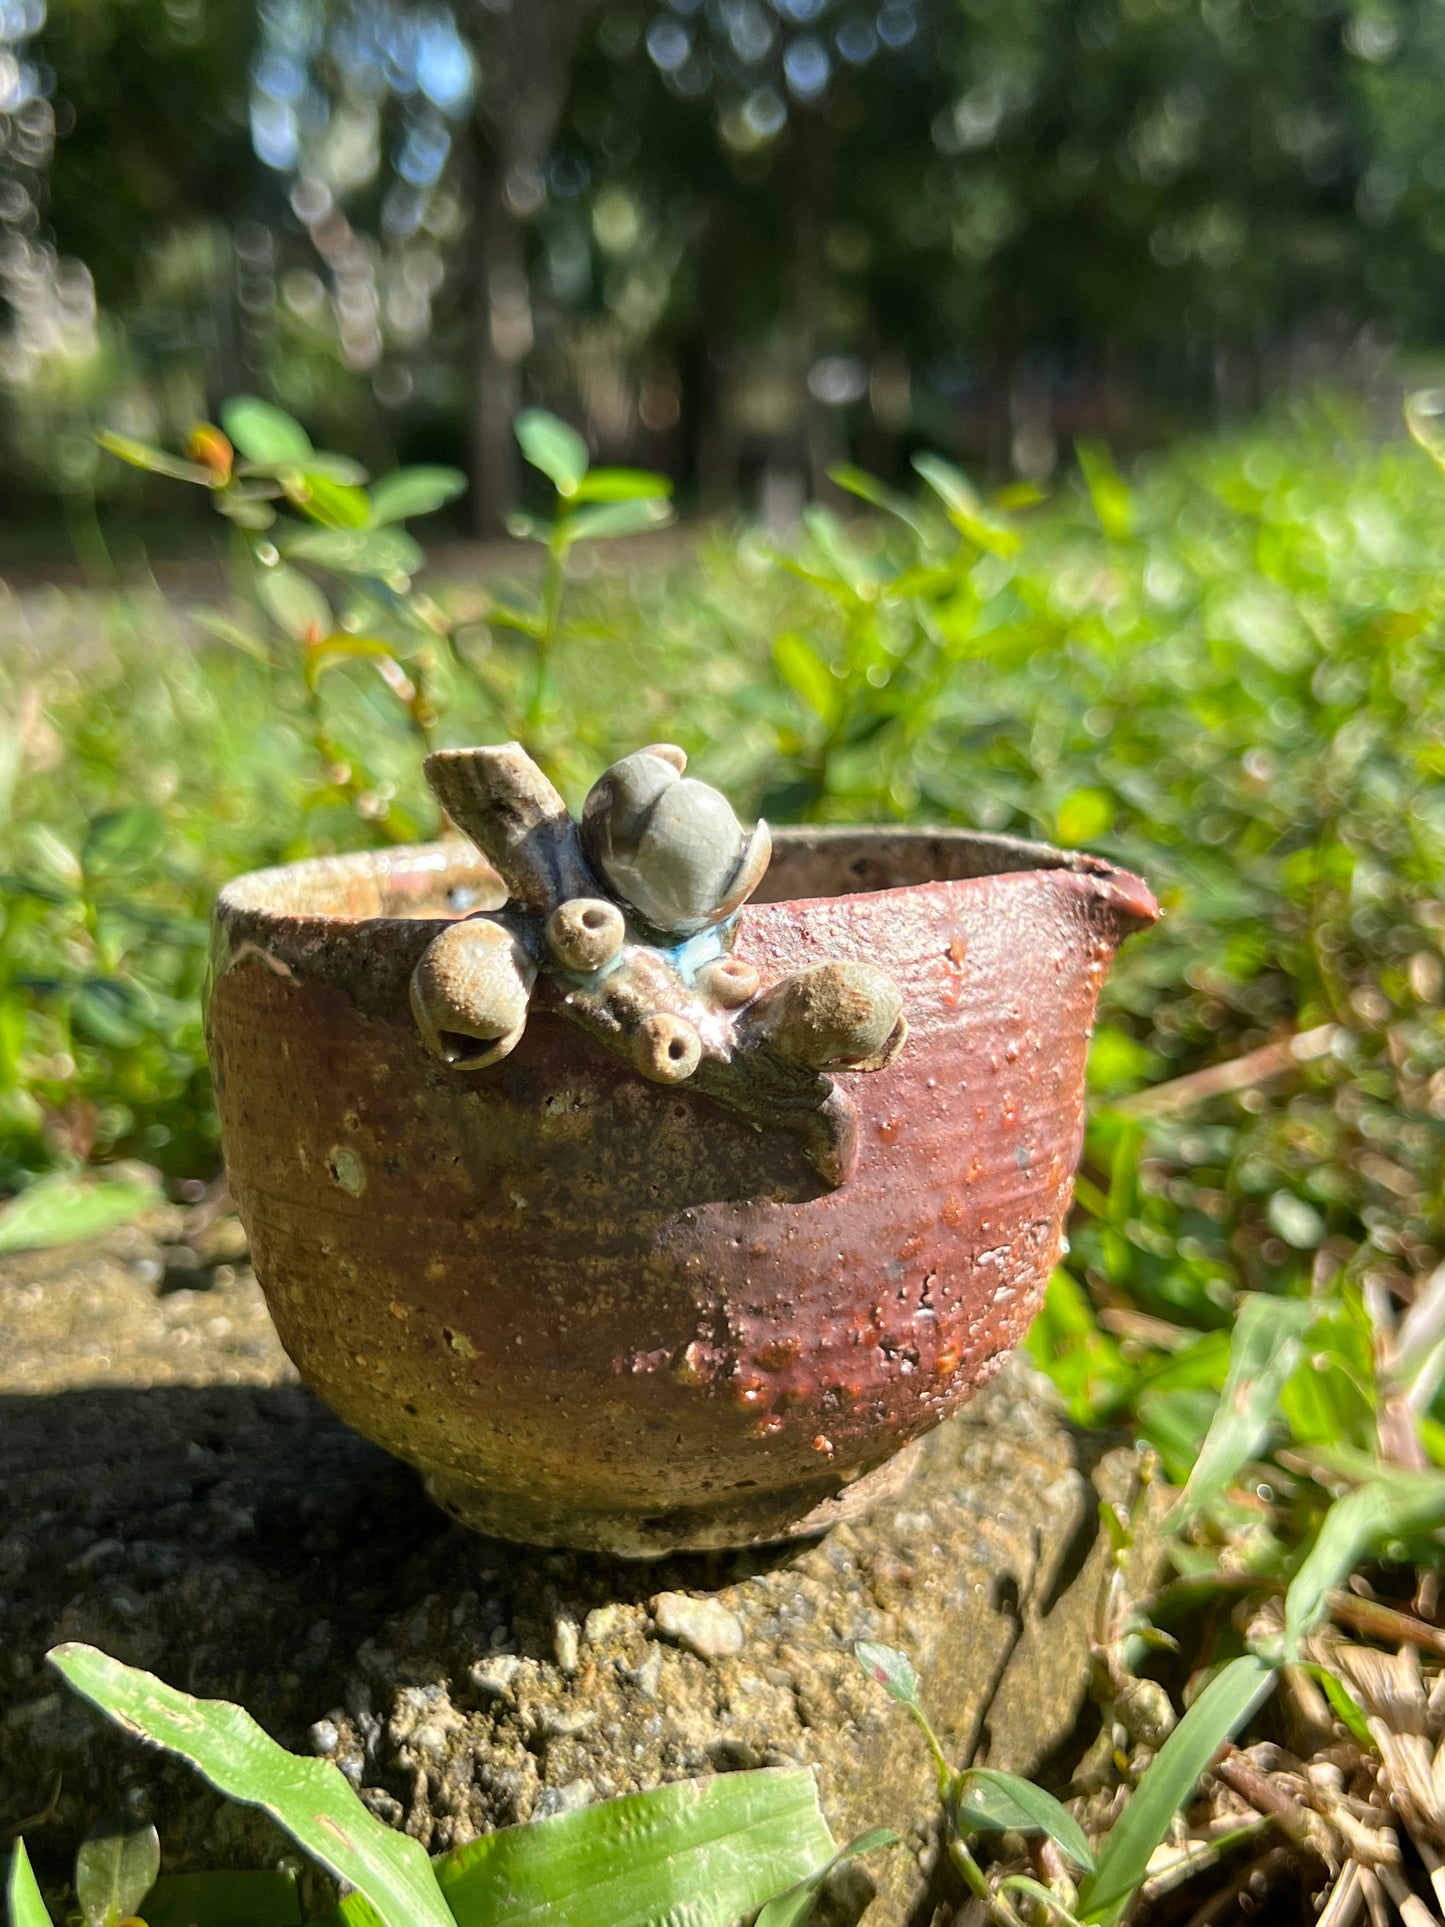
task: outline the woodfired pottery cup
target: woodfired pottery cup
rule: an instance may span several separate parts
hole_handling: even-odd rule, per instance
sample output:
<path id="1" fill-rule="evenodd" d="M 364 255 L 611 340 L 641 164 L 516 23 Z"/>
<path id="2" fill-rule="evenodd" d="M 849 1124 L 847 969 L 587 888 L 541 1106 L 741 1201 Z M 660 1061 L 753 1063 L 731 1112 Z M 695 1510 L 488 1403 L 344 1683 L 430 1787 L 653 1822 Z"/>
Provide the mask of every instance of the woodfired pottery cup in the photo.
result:
<path id="1" fill-rule="evenodd" d="M 857 1167 L 830 1189 L 789 1131 L 753 1125 L 684 1086 L 651 1083 L 544 1008 L 503 1062 L 461 1073 L 427 1053 L 407 993 L 417 961 L 450 919 L 500 906 L 507 893 L 484 858 L 460 842 L 305 862 L 240 878 L 219 897 L 207 1027 L 230 1182 L 281 1339 L 305 1379 L 342 1419 L 421 1471 L 434 1499 L 472 1527 L 507 1538 L 637 1555 L 765 1542 L 826 1528 L 907 1468 L 901 1449 L 944 1418 L 996 1371 L 1028 1327 L 1058 1254 L 1083 1132 L 1085 1057 L 1100 987 L 1120 939 L 1158 915 L 1140 880 L 1090 856 L 963 831 L 782 830 L 759 895 L 741 913 L 734 952 L 770 982 L 822 959 L 880 964 L 902 989 L 909 1036 L 895 1062 L 846 1083 L 857 1112 Z"/>

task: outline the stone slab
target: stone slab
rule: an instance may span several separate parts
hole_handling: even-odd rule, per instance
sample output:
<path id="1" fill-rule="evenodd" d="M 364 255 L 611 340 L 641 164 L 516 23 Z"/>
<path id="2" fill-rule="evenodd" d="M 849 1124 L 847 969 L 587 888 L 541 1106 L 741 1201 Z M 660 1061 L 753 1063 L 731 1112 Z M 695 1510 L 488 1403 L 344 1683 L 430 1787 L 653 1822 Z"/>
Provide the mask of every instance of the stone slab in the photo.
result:
<path id="1" fill-rule="evenodd" d="M 1107 1553 L 1097 1533 L 1097 1498 L 1128 1493 L 1132 1455 L 1077 1435 L 1058 1414 L 1046 1384 L 1017 1360 L 961 1414 L 929 1437 L 903 1493 L 812 1545 L 634 1563 L 515 1547 L 469 1535 L 430 1505 L 413 1475 L 345 1429 L 295 1380 L 245 1263 L 212 1261 L 230 1233 L 211 1225 L 208 1263 L 185 1259 L 184 1220 L 174 1212 L 90 1248 L 0 1259 L 0 1832 L 52 1805 L 26 1839 L 57 1891 L 79 1834 L 100 1809 L 122 1800 L 158 1820 L 167 1868 L 274 1864 L 288 1845 L 260 1819 L 216 1800 L 188 1771 L 120 1738 L 60 1687 L 42 1657 L 60 1639 L 85 1639 L 190 1691 L 239 1699 L 283 1744 L 332 1756 L 375 1811 L 437 1851 L 493 1828 L 695 1773 L 804 1761 L 816 1766 L 826 1813 L 840 1841 L 873 1824 L 896 1828 L 907 1846 L 869 1863 L 879 1889 L 868 1922 L 898 1927 L 925 1901 L 938 1853 L 932 1767 L 912 1724 L 856 1666 L 851 1641 L 881 1639 L 911 1654 L 949 1752 L 1028 1771 L 1070 1736 L 1085 1694 L 1090 1620 Z M 870 1890 L 854 1880 L 853 1913 Z"/>

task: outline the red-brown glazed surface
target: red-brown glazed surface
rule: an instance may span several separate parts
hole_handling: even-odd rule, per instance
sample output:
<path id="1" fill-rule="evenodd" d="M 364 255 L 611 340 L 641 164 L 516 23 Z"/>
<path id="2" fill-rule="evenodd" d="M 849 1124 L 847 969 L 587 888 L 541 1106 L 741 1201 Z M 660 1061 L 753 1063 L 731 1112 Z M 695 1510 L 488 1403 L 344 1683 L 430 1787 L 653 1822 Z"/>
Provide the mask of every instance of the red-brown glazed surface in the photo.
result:
<path id="1" fill-rule="evenodd" d="M 208 1029 L 231 1182 L 281 1337 L 308 1382 L 349 1423 L 424 1470 L 438 1498 L 475 1524 L 510 1536 L 639 1552 L 763 1539 L 826 1521 L 855 1480 L 943 1417 L 989 1376 L 1025 1332 L 1057 1254 L 1082 1136 L 1084 1062 L 1098 991 L 1119 939 L 1157 914 L 1143 885 L 1095 860 L 948 832 L 783 833 L 768 890 L 851 891 L 748 906 L 734 952 L 757 967 L 764 986 L 802 965 L 839 958 L 879 963 L 902 987 L 910 1036 L 888 1069 L 839 1080 L 859 1111 L 856 1173 L 830 1191 L 788 1133 L 756 1130 L 686 1088 L 653 1085 L 542 1009 L 512 1056 L 488 1070 L 457 1074 L 428 1055 L 413 1028 L 406 983 L 452 885 L 495 892 L 479 859 L 455 848 L 328 861 L 240 881 L 222 897 Z"/>

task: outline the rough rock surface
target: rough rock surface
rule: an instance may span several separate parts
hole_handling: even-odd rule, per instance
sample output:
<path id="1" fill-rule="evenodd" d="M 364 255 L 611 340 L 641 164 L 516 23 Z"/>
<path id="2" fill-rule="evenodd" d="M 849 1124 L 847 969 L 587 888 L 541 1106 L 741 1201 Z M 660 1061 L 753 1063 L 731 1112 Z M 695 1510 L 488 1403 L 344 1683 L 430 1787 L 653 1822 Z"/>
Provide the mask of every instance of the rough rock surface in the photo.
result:
<path id="1" fill-rule="evenodd" d="M 0 1260 L 0 1838 L 20 1820 L 42 1872 L 58 1887 L 80 1831 L 118 1798 L 158 1819 L 168 1868 L 275 1863 L 288 1845 L 255 1816 L 217 1801 L 192 1774 L 115 1735 L 59 1685 L 42 1656 L 59 1639 L 84 1639 L 195 1692 L 239 1699 L 286 1745 L 332 1756 L 374 1811 L 438 1850 L 492 1828 L 693 1773 L 797 1761 L 815 1764 L 829 1821 L 840 1840 L 875 1823 L 897 1828 L 907 1847 L 869 1862 L 879 1888 L 870 1927 L 895 1927 L 925 1906 L 937 1851 L 932 1767 L 910 1722 L 856 1666 L 849 1643 L 866 1636 L 909 1651 L 949 1751 L 1028 1770 L 1070 1735 L 1085 1690 L 1089 1621 L 1102 1569 L 1095 1487 L 1123 1497 L 1132 1462 L 1072 1433 L 1037 1380 L 1017 1363 L 929 1441 L 904 1494 L 809 1546 L 640 1564 L 506 1546 L 467 1534 L 427 1503 L 414 1476 L 343 1428 L 296 1382 L 237 1247 L 233 1221 L 174 1212 L 88 1248 Z"/>

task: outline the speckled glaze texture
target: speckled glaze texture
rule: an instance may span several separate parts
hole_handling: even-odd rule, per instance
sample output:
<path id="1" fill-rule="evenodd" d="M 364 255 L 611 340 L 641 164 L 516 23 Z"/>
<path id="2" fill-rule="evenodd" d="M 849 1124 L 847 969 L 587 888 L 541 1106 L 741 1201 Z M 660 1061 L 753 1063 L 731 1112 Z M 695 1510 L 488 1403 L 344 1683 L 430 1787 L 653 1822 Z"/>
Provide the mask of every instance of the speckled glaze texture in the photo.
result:
<path id="1" fill-rule="evenodd" d="M 1144 885 L 1096 859 L 961 832 L 780 832 L 761 901 L 744 909 L 734 951 L 767 985 L 814 962 L 849 959 L 882 966 L 902 989 L 910 1036 L 894 1063 L 850 1083 L 860 1131 L 856 1169 L 829 1189 L 790 1132 L 754 1128 L 686 1088 L 652 1084 L 540 1006 L 513 1054 L 486 1069 L 460 1073 L 427 1054 L 407 1003 L 410 973 L 448 916 L 499 905 L 503 892 L 483 859 L 459 844 L 319 861 L 238 880 L 220 898 L 207 1028 L 231 1182 L 281 1339 L 309 1383 L 349 1424 L 421 1469 L 437 1499 L 473 1526 L 512 1538 L 637 1554 L 764 1541 L 825 1526 L 878 1488 L 881 1466 L 983 1384 L 1022 1337 L 1057 1257 L 1082 1135 L 1085 1056 L 1098 993 L 1119 940 L 1158 914 Z"/>

